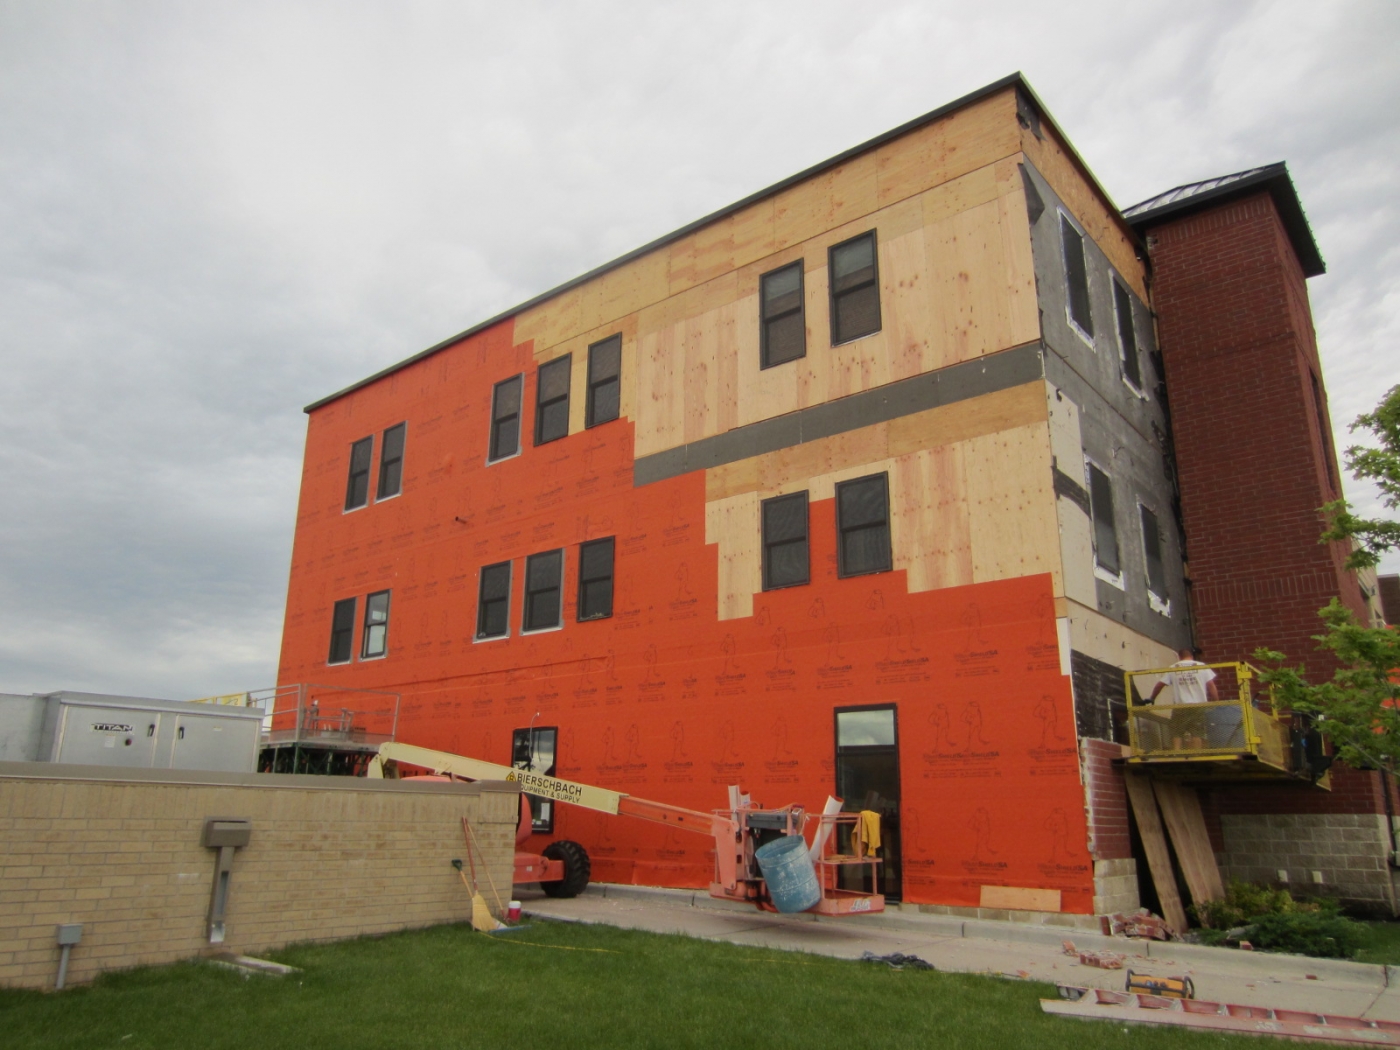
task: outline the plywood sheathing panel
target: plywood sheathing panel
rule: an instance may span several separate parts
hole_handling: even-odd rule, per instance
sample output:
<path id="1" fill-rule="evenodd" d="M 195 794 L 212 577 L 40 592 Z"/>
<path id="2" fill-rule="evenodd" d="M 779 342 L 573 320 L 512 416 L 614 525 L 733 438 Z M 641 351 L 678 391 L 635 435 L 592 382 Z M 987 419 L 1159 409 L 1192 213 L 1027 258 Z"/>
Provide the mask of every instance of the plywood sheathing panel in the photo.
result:
<path id="1" fill-rule="evenodd" d="M 1054 912 L 1061 912 L 1061 890 L 985 885 L 980 887 L 980 907 L 986 909 L 999 909 L 1025 911 Z"/>
<path id="2" fill-rule="evenodd" d="M 762 587 L 756 560 L 746 572 L 727 572 L 725 565 L 743 566 L 758 558 L 758 500 L 805 489 L 813 502 L 832 499 L 838 482 L 887 471 L 890 485 L 890 526 L 894 569 L 904 571 L 910 593 L 1049 572 L 1057 587 L 1060 567 L 1050 474 L 1050 457 L 1043 382 L 1036 382 L 707 470 L 707 506 L 715 516 L 711 542 L 720 544 L 720 617 L 751 615 L 753 595 Z M 719 522 L 730 522 L 737 506 L 746 506 L 747 525 L 728 531 Z M 733 502 L 741 496 L 751 497 L 748 505 Z"/>
<path id="3" fill-rule="evenodd" d="M 719 546 L 718 579 L 718 613 L 721 620 L 753 616 L 753 595 L 761 590 L 761 574 L 759 500 L 756 493 L 748 492 L 706 504 L 706 543 Z"/>
<path id="4" fill-rule="evenodd" d="M 756 203 L 515 316 L 517 340 L 532 340 L 544 349 L 584 328 L 602 325 L 796 244 L 801 243 L 1020 151 L 1014 92 L 1010 87 L 760 202 Z"/>
<path id="5" fill-rule="evenodd" d="M 1116 270 L 1143 301 L 1147 301 L 1144 263 L 1138 258 L 1138 250 L 1121 216 L 1086 177 L 1080 165 L 1048 122 L 1042 121 L 1040 127 L 1043 137 L 1038 137 L 1028 129 L 1021 132 L 1021 150 L 1056 192 L 1088 234 L 1107 256 Z"/>
<path id="6" fill-rule="evenodd" d="M 1070 644 L 1073 650 L 1114 666 L 1128 670 L 1170 666 L 1177 658 L 1174 650 L 1139 633 L 1128 626 L 1074 600 L 1067 600 L 1056 614 L 1069 618 Z"/>
<path id="7" fill-rule="evenodd" d="M 636 325 L 636 369 L 624 368 L 624 388 L 634 384 L 638 397 L 622 411 L 637 422 L 637 455 L 646 456 L 698 435 L 705 436 L 1039 338 L 1024 199 L 1017 170 L 1019 138 L 1010 89 L 718 221 L 526 311 L 515 318 L 516 341 L 531 344 L 538 360 L 554 358 L 593 333 Z M 825 262 L 828 246 L 874 227 L 880 239 L 883 331 L 842 347 L 829 347 Z M 807 260 L 808 357 L 774 369 L 758 368 L 758 276 L 793 258 Z M 682 353 L 680 362 L 660 360 L 660 356 Z M 689 382 L 673 387 L 683 369 Z"/>
<path id="8" fill-rule="evenodd" d="M 859 431 L 861 443 L 880 440 L 874 435 L 884 435 L 885 447 L 873 459 L 930 449 L 1046 420 L 1045 383 L 1036 381 L 966 399 L 905 416 Z M 706 473 L 706 500 L 714 500 L 741 492 L 764 490 L 764 496 L 777 494 L 794 481 L 803 481 L 817 474 L 851 465 L 849 461 L 832 461 L 833 449 L 853 447 L 836 443 L 843 435 L 808 442 L 780 451 L 708 469 Z M 816 464 L 831 464 L 817 469 L 807 469 Z"/>
<path id="9" fill-rule="evenodd" d="M 1085 510 L 1071 499 L 1061 496 L 1056 501 L 1064 579 L 1065 596 L 1090 607 L 1097 605 L 1091 520 Z M 1084 456 L 1078 406 L 1060 391 L 1047 383 L 1046 389 L 1052 453 L 1055 468 L 1082 485 Z"/>
<path id="10" fill-rule="evenodd" d="M 1198 904 L 1224 897 L 1224 888 L 1195 788 L 1172 781 L 1155 780 L 1152 785 L 1194 903 Z"/>
<path id="11" fill-rule="evenodd" d="M 1127 792 L 1162 910 L 1163 916 L 1174 930 L 1183 933 L 1188 927 L 1187 919 L 1177 886 L 1165 834 L 1150 780 L 1143 774 L 1129 772 L 1125 778 Z"/>

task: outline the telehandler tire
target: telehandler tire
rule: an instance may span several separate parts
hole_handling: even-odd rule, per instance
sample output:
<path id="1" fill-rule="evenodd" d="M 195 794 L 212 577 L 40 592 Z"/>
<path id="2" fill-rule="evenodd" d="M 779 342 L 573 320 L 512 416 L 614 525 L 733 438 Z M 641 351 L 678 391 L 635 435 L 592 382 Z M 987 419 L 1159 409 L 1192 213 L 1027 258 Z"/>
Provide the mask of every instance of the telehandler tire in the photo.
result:
<path id="1" fill-rule="evenodd" d="M 570 840 L 560 840 L 549 843 L 541 853 L 546 859 L 563 861 L 564 875 L 560 881 L 541 882 L 541 887 L 546 895 L 556 898 L 574 898 L 585 890 L 589 883 L 591 871 L 591 864 L 587 852 L 581 844 Z"/>

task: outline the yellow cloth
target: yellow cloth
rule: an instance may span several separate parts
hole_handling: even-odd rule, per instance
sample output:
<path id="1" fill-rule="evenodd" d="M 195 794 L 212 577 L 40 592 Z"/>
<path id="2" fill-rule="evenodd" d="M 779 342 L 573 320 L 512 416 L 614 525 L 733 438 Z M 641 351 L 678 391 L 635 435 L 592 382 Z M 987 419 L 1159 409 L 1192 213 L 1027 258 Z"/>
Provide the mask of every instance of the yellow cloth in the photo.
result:
<path id="1" fill-rule="evenodd" d="M 869 810 L 860 810 L 861 826 L 867 855 L 874 855 L 875 851 L 881 847 L 880 816 L 878 812 Z"/>

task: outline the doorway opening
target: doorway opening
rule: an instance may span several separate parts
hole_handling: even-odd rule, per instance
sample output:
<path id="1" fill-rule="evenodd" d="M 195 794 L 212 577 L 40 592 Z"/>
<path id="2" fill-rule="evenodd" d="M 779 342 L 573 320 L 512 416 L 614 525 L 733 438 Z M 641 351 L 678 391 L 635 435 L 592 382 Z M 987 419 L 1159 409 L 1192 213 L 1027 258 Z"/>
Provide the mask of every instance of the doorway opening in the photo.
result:
<path id="1" fill-rule="evenodd" d="M 868 887 L 869 877 L 859 868 L 844 867 L 841 877 L 850 879 L 852 885 L 841 885 L 845 889 L 881 892 L 890 901 L 901 900 L 900 829 L 900 784 L 896 705 L 875 706 L 837 709 L 835 713 L 836 771 L 836 795 L 844 800 L 843 812 L 872 811 L 880 815 L 881 846 L 877 854 L 882 860 L 878 887 Z"/>

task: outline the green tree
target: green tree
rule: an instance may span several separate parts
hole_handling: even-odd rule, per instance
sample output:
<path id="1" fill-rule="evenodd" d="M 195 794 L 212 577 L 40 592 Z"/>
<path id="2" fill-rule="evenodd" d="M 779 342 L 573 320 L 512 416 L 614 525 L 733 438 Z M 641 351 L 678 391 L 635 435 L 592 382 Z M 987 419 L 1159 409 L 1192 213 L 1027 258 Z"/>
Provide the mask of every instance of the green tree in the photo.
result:
<path id="1" fill-rule="evenodd" d="M 1373 481 L 1380 488 L 1382 504 L 1392 511 L 1400 509 L 1400 384 L 1390 390 L 1374 412 L 1361 415 L 1351 426 L 1352 431 L 1363 428 L 1372 432 L 1379 442 L 1378 449 L 1354 445 L 1346 449 L 1347 467 L 1355 478 Z M 1322 510 L 1330 521 L 1321 541 L 1354 540 L 1360 545 L 1348 558 L 1347 567 L 1354 569 L 1376 566 L 1385 553 L 1400 548 L 1400 521 L 1356 518 L 1344 498 L 1325 505 Z"/>
<path id="2" fill-rule="evenodd" d="M 1336 598 L 1319 612 L 1325 632 L 1315 637 L 1320 649 L 1331 653 L 1340 665 L 1330 681 L 1314 685 L 1306 680 L 1304 668 L 1287 666 L 1288 657 L 1278 651 L 1259 649 L 1254 656 L 1266 666 L 1261 679 L 1273 687 L 1283 706 L 1315 718 L 1318 730 L 1331 742 L 1339 759 L 1357 768 L 1381 767 L 1393 772 L 1400 766 L 1400 629 L 1366 627 Z M 1373 481 L 1380 488 L 1382 504 L 1390 510 L 1400 509 L 1400 387 L 1393 387 L 1373 412 L 1361 415 L 1350 429 L 1366 428 L 1379 440 L 1379 447 L 1352 446 L 1346 450 L 1347 468 L 1356 478 Z M 1400 548 L 1400 521 L 1357 518 L 1343 499 L 1321 508 L 1329 521 L 1320 541 L 1354 541 L 1358 545 L 1346 564 L 1353 569 L 1375 566 L 1386 553 Z"/>

